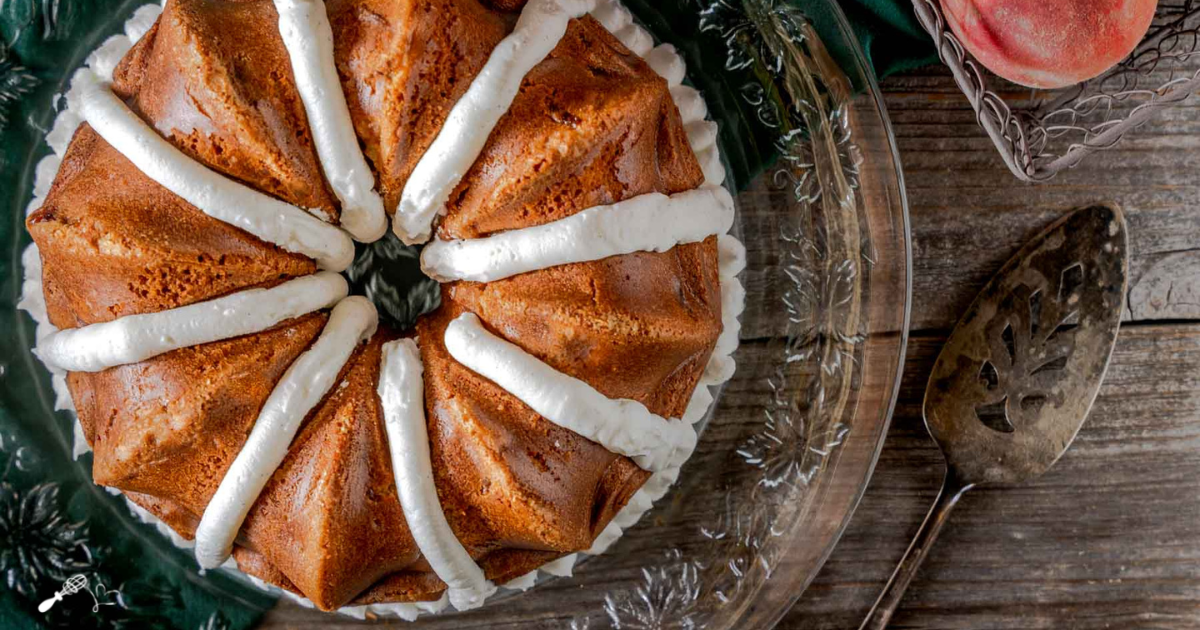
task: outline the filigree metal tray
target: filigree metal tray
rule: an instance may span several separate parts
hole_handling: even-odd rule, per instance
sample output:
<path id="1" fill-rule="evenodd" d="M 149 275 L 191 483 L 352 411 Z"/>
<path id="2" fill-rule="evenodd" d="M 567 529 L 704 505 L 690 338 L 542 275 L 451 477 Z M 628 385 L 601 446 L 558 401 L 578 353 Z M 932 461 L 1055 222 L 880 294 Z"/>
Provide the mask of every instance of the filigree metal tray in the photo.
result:
<path id="1" fill-rule="evenodd" d="M 1008 167 L 1018 178 L 1028 181 L 1044 181 L 1077 164 L 1090 154 L 1115 146 L 1124 136 L 1152 119 L 1162 110 L 1183 102 L 1200 90 L 1200 0 L 1160 0 L 1155 20 L 1143 41 L 1127 59 L 1102 75 L 1077 86 L 1047 91 L 1018 87 L 988 72 L 970 56 L 946 24 L 938 0 L 913 0 L 916 15 L 937 44 L 939 54 L 976 112 L 979 123 L 992 140 Z"/>
<path id="2" fill-rule="evenodd" d="M 739 190 L 737 231 L 748 247 L 747 295 L 737 373 L 722 391 L 678 486 L 605 554 L 579 564 L 572 577 L 549 579 L 471 613 L 423 617 L 419 627 L 764 628 L 776 622 L 793 604 L 830 554 L 870 478 L 895 401 L 907 335 L 911 266 L 906 205 L 897 154 L 878 88 L 835 0 L 708 0 L 628 1 L 628 5 L 657 38 L 678 46 L 721 129 L 720 140 L 731 184 Z M 145 0 L 124 0 L 103 5 L 89 0 L 7 0 L 0 10 L 0 32 L 13 47 L 3 49 L 0 105 L 8 117 L 2 136 L 0 187 L 7 191 L 0 216 L 0 534 L 0 571 L 11 584 L 0 592 L 0 618 L 65 627 L 243 627 L 264 612 L 272 622 L 323 625 L 355 622 L 272 600 L 230 572 L 198 574 L 191 557 L 129 514 L 122 502 L 91 484 L 91 455 L 73 459 L 72 414 L 56 408 L 49 378 L 31 354 L 35 326 L 17 307 L 23 272 L 20 255 L 29 241 L 23 225 L 39 159 L 49 151 L 44 140 L 71 72 Z M 67 599 L 46 618 L 34 609 L 68 574 L 78 572 L 123 592 L 94 614 L 91 599 Z"/>

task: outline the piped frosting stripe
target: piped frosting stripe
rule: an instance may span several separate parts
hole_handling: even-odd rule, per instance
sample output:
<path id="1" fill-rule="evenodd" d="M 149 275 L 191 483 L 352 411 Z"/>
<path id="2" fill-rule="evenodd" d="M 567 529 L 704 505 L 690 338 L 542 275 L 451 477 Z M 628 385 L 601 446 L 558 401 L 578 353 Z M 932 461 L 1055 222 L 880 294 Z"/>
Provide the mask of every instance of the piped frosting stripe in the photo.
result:
<path id="1" fill-rule="evenodd" d="M 458 611 L 479 607 L 496 589 L 454 534 L 442 510 L 433 478 L 424 402 L 422 374 L 423 368 L 417 345 L 412 339 L 401 339 L 384 344 L 378 392 L 382 405 L 394 476 L 400 502 L 409 530 L 422 554 L 437 576 L 448 585 L 450 601 Z"/>
<path id="2" fill-rule="evenodd" d="M 327 180 L 341 203 L 340 223 L 355 239 L 364 242 L 372 242 L 381 238 L 386 231 L 387 223 L 382 200 L 374 189 L 375 180 L 359 145 L 334 61 L 333 35 L 323 0 L 275 0 L 274 4 L 279 16 L 279 30 L 291 61 L 294 78 L 305 110 L 319 158 Z"/>
<path id="3" fill-rule="evenodd" d="M 288 281 L 271 288 L 250 289 L 203 302 L 152 313 L 129 315 L 112 321 L 54 332 L 39 341 L 36 353 L 45 362 L 67 371 L 96 372 L 115 366 L 139 362 L 170 351 L 264 331 L 283 321 L 331 306 L 348 295 L 348 284 L 341 275 L 330 272 L 319 272 Z"/>
<path id="4" fill-rule="evenodd" d="M 509 392 L 547 420 L 597 443 L 612 452 L 630 457 L 644 470 L 657 471 L 674 464 L 679 453 L 691 451 L 696 441 L 695 430 L 685 422 L 669 420 L 653 414 L 642 404 L 633 400 L 608 398 L 585 382 L 560 372 L 513 344 L 487 331 L 473 313 L 464 313 L 450 323 L 445 332 L 444 345 L 455 360 Z"/>
<path id="5" fill-rule="evenodd" d="M 593 207 L 548 224 L 503 232 L 484 238 L 448 241 L 434 240 L 422 250 L 422 269 L 434 279 L 443 282 L 458 280 L 488 282 L 527 272 L 565 264 L 598 260 L 612 256 L 642 251 L 664 252 L 679 244 L 697 242 L 728 231 L 734 220 L 733 200 L 728 191 L 718 186 L 706 186 L 669 196 L 659 193 L 644 194 L 612 205 Z"/>
<path id="6" fill-rule="evenodd" d="M 321 268 L 340 271 L 348 267 L 354 256 L 353 242 L 343 231 L 316 218 L 303 210 L 227 178 L 190 158 L 161 136 L 125 105 L 96 74 L 84 71 L 75 77 L 81 86 L 80 103 L 84 117 L 96 132 L 147 176 L 210 216 L 239 228 L 282 249 L 314 258 Z"/>
<path id="7" fill-rule="evenodd" d="M 446 200 L 484 148 L 492 130 L 511 105 L 526 74 L 549 54 L 565 34 L 569 20 L 586 14 L 595 5 L 595 0 L 530 0 L 523 9 L 512 32 L 499 43 L 464 95 L 455 104 L 434 141 L 418 162 L 405 185 L 394 220 L 393 229 L 405 244 L 423 243 L 430 238 L 434 217 L 444 212 Z"/>
<path id="8" fill-rule="evenodd" d="M 354 296 L 342 300 L 335 306 L 325 327 L 317 341 L 288 368 L 267 399 L 246 442 L 226 473 L 205 510 L 196 532 L 195 556 L 202 568 L 217 568 L 228 558 L 241 525 L 271 476 L 283 461 L 301 422 L 333 386 L 341 370 L 358 344 L 374 334 L 378 319 L 376 309 L 368 299 Z"/>
<path id="9" fill-rule="evenodd" d="M 723 330 L 716 343 L 701 381 L 705 385 L 717 385 L 731 379 L 735 369 L 735 364 L 731 356 L 738 346 L 741 325 L 739 319 L 744 310 L 745 298 L 745 290 L 737 276 L 746 267 L 746 251 L 744 245 L 731 235 L 723 234 L 718 238 L 719 269 L 721 288 Z"/>

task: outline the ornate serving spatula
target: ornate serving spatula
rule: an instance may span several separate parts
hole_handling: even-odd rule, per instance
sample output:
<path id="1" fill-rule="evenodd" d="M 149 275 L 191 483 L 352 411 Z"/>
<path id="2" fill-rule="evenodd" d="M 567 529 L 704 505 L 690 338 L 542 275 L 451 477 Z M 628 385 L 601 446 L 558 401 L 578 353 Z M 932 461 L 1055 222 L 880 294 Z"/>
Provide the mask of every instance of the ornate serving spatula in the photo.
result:
<path id="1" fill-rule="evenodd" d="M 1016 484 L 1038 477 L 1052 466 L 1073 441 L 1098 392 L 1115 343 L 1126 294 L 1128 246 L 1124 219 L 1116 207 L 1096 206 L 1074 212 L 1051 226 L 1010 260 L 976 298 L 943 347 L 927 385 L 924 407 L 925 424 L 943 452 L 948 468 L 940 495 L 860 630 L 883 630 L 956 504 L 966 491 L 983 484 Z"/>

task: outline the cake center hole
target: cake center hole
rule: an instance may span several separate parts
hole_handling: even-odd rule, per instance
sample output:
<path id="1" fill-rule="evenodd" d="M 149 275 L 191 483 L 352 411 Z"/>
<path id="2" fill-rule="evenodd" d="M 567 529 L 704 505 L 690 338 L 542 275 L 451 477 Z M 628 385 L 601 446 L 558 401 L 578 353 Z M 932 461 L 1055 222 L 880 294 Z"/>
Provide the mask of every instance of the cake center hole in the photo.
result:
<path id="1" fill-rule="evenodd" d="M 437 309 L 441 300 L 440 285 L 421 271 L 419 258 L 420 248 L 403 244 L 395 234 L 390 231 L 383 238 L 371 244 L 356 244 L 356 254 L 353 262 L 346 272 L 346 276 L 349 281 L 351 294 L 364 295 L 374 303 L 378 310 L 381 322 L 401 331 L 411 328 L 419 316 Z"/>

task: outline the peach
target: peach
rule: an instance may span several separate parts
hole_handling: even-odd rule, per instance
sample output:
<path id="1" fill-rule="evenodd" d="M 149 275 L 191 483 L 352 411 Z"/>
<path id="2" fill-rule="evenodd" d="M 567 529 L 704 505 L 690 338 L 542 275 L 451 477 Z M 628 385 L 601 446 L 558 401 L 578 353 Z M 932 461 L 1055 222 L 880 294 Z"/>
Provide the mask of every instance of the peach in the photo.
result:
<path id="1" fill-rule="evenodd" d="M 998 75 L 1016 83 L 1037 88 L 1057 88 L 1081 82 L 1099 75 L 1129 55 L 1146 33 L 1155 13 L 1157 0 L 940 0 L 946 20 L 959 40 L 977 61 Z"/>

